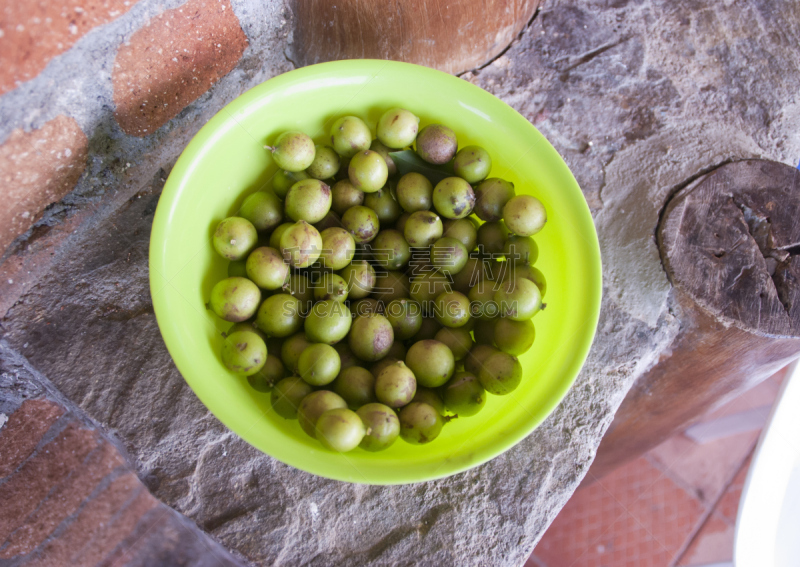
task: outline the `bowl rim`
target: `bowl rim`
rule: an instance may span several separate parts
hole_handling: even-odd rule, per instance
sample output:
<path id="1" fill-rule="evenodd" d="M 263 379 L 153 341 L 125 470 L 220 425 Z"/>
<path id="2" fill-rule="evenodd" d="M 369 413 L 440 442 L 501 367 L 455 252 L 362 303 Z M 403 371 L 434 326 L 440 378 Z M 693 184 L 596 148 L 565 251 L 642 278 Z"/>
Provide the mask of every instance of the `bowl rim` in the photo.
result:
<path id="1" fill-rule="evenodd" d="M 506 452 L 527 437 L 547 419 L 568 393 L 584 365 L 595 337 L 600 314 L 602 295 L 602 269 L 599 243 L 593 219 L 584 195 L 563 158 L 533 124 L 502 100 L 481 88 L 455 76 L 434 69 L 404 62 L 368 59 L 352 59 L 310 65 L 278 75 L 250 88 L 220 109 L 194 136 L 182 151 L 170 173 L 159 198 L 152 225 L 148 264 L 151 297 L 158 327 L 171 358 L 184 380 L 201 402 L 230 431 L 264 454 L 294 468 L 325 478 L 357 484 L 380 485 L 400 485 L 440 479 L 477 467 Z M 199 391 L 186 376 L 187 356 L 181 349 L 173 327 L 167 324 L 165 317 L 167 308 L 160 292 L 163 284 L 154 268 L 165 266 L 165 247 L 161 244 L 172 209 L 178 196 L 182 178 L 192 171 L 196 162 L 202 157 L 202 149 L 208 144 L 213 144 L 216 131 L 234 119 L 239 109 L 245 107 L 290 83 L 310 79 L 322 72 L 328 73 L 332 71 L 378 74 L 410 68 L 422 74 L 463 83 L 463 88 L 474 89 L 474 96 L 492 100 L 492 104 L 501 104 L 511 111 L 518 127 L 531 129 L 533 137 L 541 137 L 540 143 L 558 156 L 557 165 L 572 191 L 576 191 L 582 196 L 582 206 L 575 212 L 581 224 L 590 226 L 593 237 L 587 243 L 586 256 L 594 264 L 588 272 L 592 279 L 587 299 L 586 326 L 569 366 L 570 378 L 560 381 L 553 389 L 553 394 L 547 403 L 543 403 L 540 418 L 532 417 L 525 427 L 520 427 L 468 461 L 450 460 L 437 468 L 435 472 L 416 478 L 409 478 L 406 473 L 386 474 L 379 478 L 364 482 L 327 471 L 323 463 L 318 467 L 303 466 L 282 455 L 277 456 L 262 449 L 247 432 L 239 433 L 226 417 L 215 411 L 213 401 Z"/>

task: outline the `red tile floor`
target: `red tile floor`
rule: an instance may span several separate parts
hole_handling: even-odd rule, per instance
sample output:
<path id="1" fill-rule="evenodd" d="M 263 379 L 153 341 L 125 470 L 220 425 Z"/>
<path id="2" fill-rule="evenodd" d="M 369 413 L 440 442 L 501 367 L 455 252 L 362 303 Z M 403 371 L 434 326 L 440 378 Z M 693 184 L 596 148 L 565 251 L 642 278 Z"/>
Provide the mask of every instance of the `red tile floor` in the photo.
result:
<path id="1" fill-rule="evenodd" d="M 732 567 L 734 530 L 738 505 L 752 453 L 786 372 L 782 370 L 761 384 L 705 417 L 700 423 L 673 437 L 643 456 L 598 479 L 589 471 L 583 485 L 578 489 L 547 531 L 524 567 Z"/>

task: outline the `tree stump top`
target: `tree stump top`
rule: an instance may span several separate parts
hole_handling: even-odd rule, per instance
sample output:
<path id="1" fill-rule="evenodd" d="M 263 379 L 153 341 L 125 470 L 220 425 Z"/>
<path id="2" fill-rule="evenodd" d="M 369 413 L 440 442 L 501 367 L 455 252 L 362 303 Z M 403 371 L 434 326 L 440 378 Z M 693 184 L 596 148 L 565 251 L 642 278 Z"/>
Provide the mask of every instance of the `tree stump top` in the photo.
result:
<path id="1" fill-rule="evenodd" d="M 723 165 L 679 192 L 666 209 L 658 235 L 664 264 L 671 281 L 722 322 L 759 334 L 784 337 L 800 337 L 800 195 L 800 171 L 784 164 L 762 160 L 744 160 Z"/>

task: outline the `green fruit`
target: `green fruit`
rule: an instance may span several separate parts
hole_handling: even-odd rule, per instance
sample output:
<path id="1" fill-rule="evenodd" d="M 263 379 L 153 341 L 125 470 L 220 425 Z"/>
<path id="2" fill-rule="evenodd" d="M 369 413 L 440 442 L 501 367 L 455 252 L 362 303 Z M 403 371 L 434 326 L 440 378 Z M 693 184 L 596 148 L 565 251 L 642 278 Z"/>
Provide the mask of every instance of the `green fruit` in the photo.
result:
<path id="1" fill-rule="evenodd" d="M 500 286 L 490 280 L 484 280 L 471 288 L 468 295 L 471 306 L 471 317 L 484 319 L 497 317 L 499 314 L 499 306 L 494 300 L 495 288 Z"/>
<path id="2" fill-rule="evenodd" d="M 520 236 L 531 236 L 541 231 L 547 221 L 546 211 L 542 203 L 534 197 L 529 195 L 520 195 L 510 199 L 503 209 L 503 216 L 506 225 L 511 232 Z"/>
<path id="3" fill-rule="evenodd" d="M 353 116 L 345 116 L 335 121 L 331 128 L 330 135 L 333 147 L 337 153 L 341 156 L 349 158 L 361 151 L 369 149 L 372 139 L 371 133 L 369 128 L 360 118 Z"/>
<path id="4" fill-rule="evenodd" d="M 300 181 L 293 185 L 286 196 L 285 203 L 285 211 L 288 217 L 296 221 L 303 220 L 310 224 L 316 223 L 322 220 L 331 208 L 332 199 L 330 187 L 322 181 L 314 178 Z"/>
<path id="5" fill-rule="evenodd" d="M 509 262 L 516 264 L 525 264 L 529 265 L 535 263 L 538 257 L 538 246 L 531 237 L 526 237 L 513 235 L 508 238 L 504 246 L 503 254 Z"/>
<path id="6" fill-rule="evenodd" d="M 287 222 L 281 224 L 274 229 L 270 236 L 269 241 L 269 246 L 279 251 L 280 247 L 280 239 L 283 234 L 286 230 L 295 224 L 291 222 Z"/>
<path id="7" fill-rule="evenodd" d="M 364 201 L 365 206 L 375 211 L 381 225 L 390 226 L 400 217 L 403 211 L 400 206 L 387 188 L 375 192 L 367 194 Z"/>
<path id="8" fill-rule="evenodd" d="M 494 300 L 499 306 L 501 316 L 517 321 L 523 321 L 531 318 L 541 309 L 542 303 L 541 294 L 537 286 L 530 280 L 523 278 L 507 279 L 495 293 Z"/>
<path id="9" fill-rule="evenodd" d="M 377 299 L 385 305 L 394 300 L 409 297 L 410 285 L 409 277 L 399 271 L 390 271 L 377 276 L 375 286 L 373 293 Z"/>
<path id="10" fill-rule="evenodd" d="M 411 247 L 426 247 L 430 246 L 437 240 L 442 237 L 443 231 L 442 221 L 438 215 L 430 211 L 415 211 L 408 219 L 405 225 L 403 233 L 406 240 Z"/>
<path id="11" fill-rule="evenodd" d="M 388 320 L 383 316 L 378 314 L 369 315 L 356 317 L 352 324 L 352 327 L 348 342 L 355 355 L 362 360 L 369 361 L 376 361 L 386 356 L 394 341 L 394 335 L 392 327 Z"/>
<path id="12" fill-rule="evenodd" d="M 420 119 L 409 111 L 401 108 L 394 108 L 385 112 L 380 118 L 377 124 L 377 137 L 386 147 L 394 149 L 400 149 L 411 145 L 417 137 Z"/>
<path id="13" fill-rule="evenodd" d="M 486 279 L 486 271 L 485 267 L 487 260 L 473 255 L 467 260 L 463 269 L 452 275 L 453 287 L 455 290 L 468 295 L 471 289 L 482 282 Z"/>
<path id="14" fill-rule="evenodd" d="M 402 361 L 399 361 L 386 367 L 376 376 L 375 389 L 375 393 L 378 400 L 382 403 L 392 408 L 398 408 L 406 405 L 412 400 L 416 392 L 417 382 L 413 373 Z"/>
<path id="15" fill-rule="evenodd" d="M 456 175 L 464 179 L 471 184 L 477 183 L 485 179 L 488 175 L 492 166 L 492 161 L 488 151 L 478 146 L 472 145 L 463 148 L 456 154 L 453 165 Z"/>
<path id="16" fill-rule="evenodd" d="M 274 145 L 266 148 L 271 149 L 273 158 L 280 169 L 292 172 L 299 172 L 309 167 L 313 162 L 315 155 L 315 146 L 313 140 L 307 135 L 302 132 L 283 132 L 276 140 Z"/>
<path id="17" fill-rule="evenodd" d="M 433 184 L 423 175 L 416 172 L 409 172 L 401 177 L 397 183 L 396 189 L 398 202 L 403 209 L 410 213 L 423 210 L 429 210 L 432 206 Z"/>
<path id="18" fill-rule="evenodd" d="M 377 153 L 383 157 L 387 166 L 389 177 L 396 175 L 397 171 L 397 167 L 389 153 L 390 149 L 383 144 L 376 138 L 371 144 L 369 149 Z"/>
<path id="19" fill-rule="evenodd" d="M 416 153 L 426 162 L 440 165 L 448 163 L 455 156 L 458 146 L 455 133 L 449 128 L 440 124 L 432 124 L 423 128 L 418 134 L 416 140 Z"/>
<path id="20" fill-rule="evenodd" d="M 321 233 L 329 228 L 341 228 L 342 224 L 340 216 L 333 211 L 331 209 L 323 218 L 323 219 L 313 225 L 317 230 Z"/>
<path id="21" fill-rule="evenodd" d="M 434 339 L 446 345 L 451 351 L 455 360 L 458 361 L 464 359 L 470 350 L 475 344 L 469 331 L 463 327 L 459 328 L 452 328 L 444 327 L 437 332 Z"/>
<path id="22" fill-rule="evenodd" d="M 255 326 L 252 322 L 246 321 L 236 323 L 229 328 L 225 333 L 221 333 L 223 337 L 229 336 L 230 334 L 241 331 L 247 331 L 254 332 L 260 336 L 266 343 L 269 339 L 269 337 Z"/>
<path id="23" fill-rule="evenodd" d="M 425 311 L 432 307 L 431 303 L 441 294 L 452 290 L 452 285 L 448 277 L 440 272 L 435 270 L 426 272 L 421 275 L 415 277 L 410 286 L 410 297 L 419 303 Z"/>
<path id="24" fill-rule="evenodd" d="M 382 156 L 376 152 L 369 150 L 364 150 L 353 155 L 348 167 L 348 176 L 353 186 L 358 189 L 366 193 L 372 193 L 377 191 L 385 186 L 388 178 L 388 168 L 386 162 Z"/>
<path id="25" fill-rule="evenodd" d="M 237 277 L 231 277 L 222 280 L 216 284 L 212 290 L 208 305 L 215 314 L 226 321 L 237 322 L 244 321 L 251 318 L 258 309 L 258 305 L 261 300 L 261 293 L 257 285 L 245 278 Z"/>
<path id="26" fill-rule="evenodd" d="M 371 265 L 365 260 L 355 260 L 338 273 L 348 283 L 349 297 L 351 300 L 364 298 L 370 294 L 375 286 L 376 278 L 375 272 Z"/>
<path id="27" fill-rule="evenodd" d="M 257 231 L 262 231 L 266 232 L 271 231 L 280 224 L 283 217 L 283 205 L 281 201 L 275 194 L 265 191 L 257 191 L 246 198 L 241 207 L 239 215 L 251 222 Z"/>
<path id="28" fill-rule="evenodd" d="M 387 357 L 392 357 L 398 360 L 404 360 L 407 352 L 405 345 L 401 341 L 397 340 L 392 345 L 387 354 Z"/>
<path id="29" fill-rule="evenodd" d="M 274 193 L 281 199 L 285 199 L 286 196 L 290 188 L 297 182 L 305 179 L 309 179 L 309 175 L 305 171 L 291 172 L 283 170 L 278 170 L 274 175 L 272 179 L 272 188 Z"/>
<path id="30" fill-rule="evenodd" d="M 340 357 L 342 371 L 353 366 L 362 366 L 365 364 L 357 358 L 352 351 L 346 341 L 341 341 L 333 345 Z"/>
<path id="31" fill-rule="evenodd" d="M 380 231 L 371 244 L 371 246 L 376 264 L 389 270 L 398 270 L 404 267 L 408 262 L 411 256 L 411 249 L 400 231 L 393 229 L 386 229 Z"/>
<path id="32" fill-rule="evenodd" d="M 343 339 L 350 330 L 352 322 L 352 316 L 347 306 L 340 302 L 333 300 L 323 300 L 314 304 L 305 321 L 305 329 L 306 335 L 311 341 L 333 345 Z"/>
<path id="33" fill-rule="evenodd" d="M 314 298 L 317 300 L 327 300 L 329 299 L 341 302 L 346 301 L 348 293 L 348 286 L 346 281 L 339 275 L 326 272 L 322 276 L 319 283 L 314 288 Z"/>
<path id="34" fill-rule="evenodd" d="M 409 217 L 410 217 L 410 213 L 406 212 L 407 213 L 402 214 L 395 223 L 394 228 L 404 235 L 405 226 Z"/>
<path id="35" fill-rule="evenodd" d="M 246 264 L 247 277 L 260 288 L 270 290 L 274 290 L 282 287 L 286 282 L 289 275 L 289 266 L 285 263 L 281 254 L 279 251 L 269 247 L 258 247 L 248 257 Z"/>
<path id="36" fill-rule="evenodd" d="M 495 326 L 494 333 L 494 338 L 496 346 L 501 350 L 511 355 L 518 356 L 523 354 L 528 351 L 533 344 L 535 337 L 535 331 L 533 323 L 529 320 L 523 321 L 516 321 L 506 318 L 499 318 Z"/>
<path id="37" fill-rule="evenodd" d="M 336 378 L 333 384 L 333 390 L 343 398 L 351 408 L 357 408 L 377 400 L 374 393 L 375 379 L 372 373 L 366 369 L 356 366 L 352 366 L 342 370 Z"/>
<path id="38" fill-rule="evenodd" d="M 464 359 L 466 371 L 477 376 L 479 375 L 480 371 L 484 364 L 486 358 L 499 351 L 493 346 L 485 344 L 476 344 L 470 351 Z"/>
<path id="39" fill-rule="evenodd" d="M 445 344 L 435 340 L 423 340 L 415 343 L 409 348 L 405 362 L 414 374 L 419 385 L 432 388 L 440 387 L 452 376 L 455 368 L 455 360 L 453 354 Z"/>
<path id="40" fill-rule="evenodd" d="M 522 278 L 527 279 L 535 283 L 540 290 L 543 299 L 545 297 L 547 285 L 544 276 L 538 269 L 528 265 L 513 265 L 513 269 L 509 269 L 503 276 L 502 281 L 515 278 Z"/>
<path id="41" fill-rule="evenodd" d="M 316 423 L 322 414 L 329 410 L 348 407 L 345 400 L 333 392 L 325 390 L 320 390 L 307 395 L 299 404 L 297 415 L 301 428 L 310 436 L 316 438 Z"/>
<path id="42" fill-rule="evenodd" d="M 313 292 L 313 288 L 305 275 L 297 273 L 292 273 L 289 277 L 288 283 L 285 283 L 283 287 L 283 293 L 287 293 L 300 301 L 299 306 L 302 315 L 306 315 L 310 309 L 314 301 Z"/>
<path id="43" fill-rule="evenodd" d="M 358 316 L 372 314 L 383 314 L 384 310 L 383 303 L 373 298 L 365 298 L 352 302 L 350 306 L 351 312 L 354 316 Z"/>
<path id="44" fill-rule="evenodd" d="M 469 254 L 467 248 L 457 239 L 445 236 L 436 241 L 432 246 L 430 252 L 431 263 L 444 274 L 451 275 L 459 272 L 465 267 Z"/>
<path id="45" fill-rule="evenodd" d="M 448 219 L 443 221 L 443 236 L 453 238 L 462 243 L 468 252 L 474 250 L 477 244 L 477 229 L 476 224 L 470 217 L 462 219 Z"/>
<path id="46" fill-rule="evenodd" d="M 333 148 L 329 146 L 317 145 L 314 159 L 305 172 L 312 178 L 323 180 L 330 179 L 339 171 L 340 165 L 340 157 Z"/>
<path id="47" fill-rule="evenodd" d="M 303 399 L 312 393 L 312 387 L 306 383 L 299 377 L 294 376 L 282 380 L 276 384 L 271 393 L 271 403 L 272 407 L 277 414 L 287 419 L 294 419 L 298 417 L 298 409 Z"/>
<path id="48" fill-rule="evenodd" d="M 461 372 L 454 375 L 452 379 L 444 386 L 444 401 L 448 409 L 460 417 L 468 417 L 477 414 L 484 406 L 486 402 L 486 393 L 484 388 L 476 376 L 467 372 Z"/>
<path id="49" fill-rule="evenodd" d="M 411 254 L 406 271 L 407 274 L 413 279 L 427 273 L 436 271 L 430 260 L 430 248 L 411 248 Z"/>
<path id="50" fill-rule="evenodd" d="M 319 232 L 310 224 L 306 221 L 300 220 L 292 226 L 284 231 L 280 238 L 280 249 L 284 258 L 292 266 L 296 268 L 301 268 L 306 267 L 316 262 L 320 255 L 322 248 L 322 239 Z"/>
<path id="51" fill-rule="evenodd" d="M 442 327 L 433 317 L 426 317 L 422 319 L 422 324 L 418 333 L 411 338 L 409 342 L 414 343 L 424 340 L 432 340 Z"/>
<path id="52" fill-rule="evenodd" d="M 366 451 L 375 452 L 383 450 L 392 445 L 399 435 L 400 429 L 400 425 L 399 420 L 393 409 L 381 403 L 369 403 L 359 408 L 356 412 L 366 427 L 366 434 L 361 442 L 359 446 Z"/>
<path id="53" fill-rule="evenodd" d="M 492 345 L 494 344 L 494 329 L 498 318 L 485 318 L 476 320 L 473 331 L 473 335 L 476 343 Z"/>
<path id="54" fill-rule="evenodd" d="M 479 218 L 485 221 L 499 221 L 504 216 L 503 212 L 504 208 L 508 201 L 515 197 L 514 184 L 499 178 L 491 178 L 479 183 L 475 189 L 476 201 L 474 211 Z"/>
<path id="55" fill-rule="evenodd" d="M 421 306 L 415 301 L 408 299 L 403 298 L 393 300 L 386 305 L 385 312 L 385 316 L 390 323 L 394 331 L 394 335 L 397 340 L 405 340 L 409 339 L 418 333 L 422 325 L 423 316 Z"/>
<path id="56" fill-rule="evenodd" d="M 366 433 L 366 428 L 359 415 L 350 409 L 340 408 L 327 411 L 320 416 L 316 425 L 316 436 L 324 447 L 330 450 L 340 452 L 348 452 L 359 446 Z"/>
<path id="57" fill-rule="evenodd" d="M 265 342 L 258 334 L 248 331 L 239 331 L 228 335 L 224 340 L 222 348 L 222 361 L 229 370 L 239 375 L 248 376 L 257 372 L 263 367 L 267 358 L 267 348 Z"/>
<path id="58" fill-rule="evenodd" d="M 414 402 L 403 408 L 399 413 L 400 429 L 400 435 L 403 440 L 411 444 L 426 444 L 436 439 L 440 434 L 445 421 L 442 415 L 434 408 L 426 403 Z"/>
<path id="59" fill-rule="evenodd" d="M 502 221 L 494 221 L 492 222 L 486 222 L 478 228 L 477 237 L 478 246 L 482 254 L 489 255 L 495 257 L 502 253 L 505 242 L 508 236 L 508 230 Z"/>
<path id="60" fill-rule="evenodd" d="M 451 327 L 455 328 L 464 326 L 471 317 L 470 304 L 469 299 L 463 294 L 456 291 L 445 292 L 436 297 L 434 314 L 438 322 L 446 327 Z"/>
<path id="61" fill-rule="evenodd" d="M 335 183 L 331 189 L 332 199 L 331 209 L 341 216 L 352 207 L 359 206 L 363 204 L 365 197 L 365 193 L 353 186 L 349 179 L 344 179 Z"/>
<path id="62" fill-rule="evenodd" d="M 229 217 L 220 222 L 215 231 L 212 242 L 215 249 L 221 256 L 229 260 L 240 260 L 245 259 L 250 252 L 257 246 L 258 235 L 256 229 L 251 222 L 244 218 L 240 217 Z"/>
<path id="63" fill-rule="evenodd" d="M 246 260 L 238 260 L 236 261 L 230 261 L 228 265 L 228 277 L 240 277 L 247 278 L 246 265 Z"/>
<path id="64" fill-rule="evenodd" d="M 387 356 L 376 362 L 369 367 L 369 370 L 373 376 L 377 376 L 386 368 L 392 365 L 397 363 L 400 359 L 393 357 Z"/>
<path id="65" fill-rule="evenodd" d="M 268 354 L 264 365 L 258 372 L 247 377 L 248 382 L 253 389 L 260 392 L 267 392 L 271 390 L 277 382 L 283 379 L 286 373 L 285 368 L 279 357 L 272 354 Z"/>
<path id="66" fill-rule="evenodd" d="M 471 186 L 465 180 L 458 177 L 449 177 L 439 182 L 435 187 L 433 193 L 433 205 L 437 212 L 443 217 L 450 219 L 461 219 L 471 215 L 475 202 L 475 195 Z"/>
<path id="67" fill-rule="evenodd" d="M 315 344 L 307 339 L 304 332 L 299 332 L 285 339 L 281 347 L 281 358 L 283 363 L 288 370 L 293 373 L 298 373 L 298 369 L 299 359 L 302 353 L 307 347 Z"/>
<path id="68" fill-rule="evenodd" d="M 300 301 L 289 294 L 281 293 L 268 297 L 262 304 L 257 313 L 256 326 L 269 336 L 286 337 L 299 331 L 303 325 Z"/>
<path id="69" fill-rule="evenodd" d="M 502 352 L 497 352 L 488 357 L 485 361 L 478 375 L 480 381 L 485 390 L 494 395 L 507 395 L 516 389 L 520 384 L 522 377 L 522 367 L 517 358 L 509 354 Z"/>
<path id="70" fill-rule="evenodd" d="M 380 227 L 380 223 L 377 214 L 371 209 L 365 206 L 354 206 L 347 210 L 342 217 L 342 222 L 343 226 L 353 237 L 357 243 L 364 243 L 372 241 L 378 234 Z"/>
<path id="71" fill-rule="evenodd" d="M 306 347 L 301 354 L 298 361 L 298 372 L 305 381 L 313 386 L 323 386 L 329 384 L 335 380 L 339 373 L 341 368 L 341 362 L 338 353 L 332 346 L 326 344 L 318 343 Z"/>
<path id="72" fill-rule="evenodd" d="M 444 415 L 445 411 L 445 406 L 443 401 L 439 394 L 434 389 L 418 386 L 414 397 L 411 402 L 416 402 L 425 403 L 433 407 L 439 414 Z"/>
<path id="73" fill-rule="evenodd" d="M 322 248 L 319 259 L 323 267 L 334 270 L 340 270 L 346 267 L 352 260 L 355 254 L 356 246 L 355 241 L 351 235 L 343 228 L 335 227 L 330 227 L 322 231 L 320 235 L 322 240 Z"/>

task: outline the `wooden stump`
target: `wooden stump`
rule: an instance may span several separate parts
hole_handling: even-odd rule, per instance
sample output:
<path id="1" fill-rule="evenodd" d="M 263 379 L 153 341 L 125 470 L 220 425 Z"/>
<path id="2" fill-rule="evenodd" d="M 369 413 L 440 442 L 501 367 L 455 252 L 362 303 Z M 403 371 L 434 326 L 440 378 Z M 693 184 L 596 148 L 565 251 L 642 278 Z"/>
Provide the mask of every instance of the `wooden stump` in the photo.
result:
<path id="1" fill-rule="evenodd" d="M 501 53 L 533 17 L 541 0 L 390 0 L 383 2 L 372 0 L 354 0 L 346 2 L 331 2 L 327 0 L 292 0 L 295 24 L 293 50 L 297 65 L 305 65 L 335 60 L 361 58 L 398 60 L 431 67 L 450 73 L 459 73 L 479 66 Z"/>
<path id="2" fill-rule="evenodd" d="M 787 165 L 761 160 L 749 160 L 723 165 L 676 194 L 667 205 L 657 232 L 663 265 L 674 287 L 674 312 L 682 327 L 671 348 L 651 370 L 637 380 L 620 407 L 599 448 L 591 474 L 597 478 L 661 443 L 696 419 L 762 381 L 800 355 L 800 171 Z"/>

